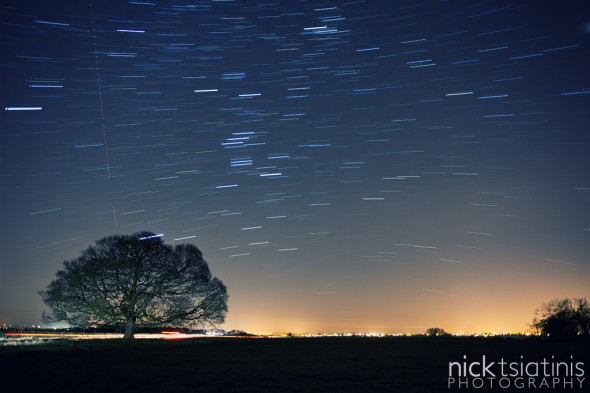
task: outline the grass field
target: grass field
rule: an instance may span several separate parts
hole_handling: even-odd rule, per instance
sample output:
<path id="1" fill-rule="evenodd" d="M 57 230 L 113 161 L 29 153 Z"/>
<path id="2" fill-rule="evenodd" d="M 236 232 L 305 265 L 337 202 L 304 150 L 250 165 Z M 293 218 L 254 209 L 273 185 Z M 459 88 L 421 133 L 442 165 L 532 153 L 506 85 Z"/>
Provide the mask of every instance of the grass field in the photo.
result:
<path id="1" fill-rule="evenodd" d="M 515 388 L 509 389 L 484 387 L 480 389 L 448 388 L 449 362 L 463 361 L 463 354 L 472 360 L 479 359 L 484 355 L 490 360 L 516 360 L 539 361 L 543 358 L 582 361 L 587 375 L 590 362 L 590 341 L 555 342 L 533 338 L 515 340 L 498 338 L 316 338 L 264 339 L 211 338 L 172 341 L 148 340 L 128 344 L 116 340 L 64 341 L 36 346 L 0 348 L 1 392 L 169 392 L 420 392 L 563 391 L 577 392 L 590 391 L 590 381 L 582 387 L 538 389 Z"/>

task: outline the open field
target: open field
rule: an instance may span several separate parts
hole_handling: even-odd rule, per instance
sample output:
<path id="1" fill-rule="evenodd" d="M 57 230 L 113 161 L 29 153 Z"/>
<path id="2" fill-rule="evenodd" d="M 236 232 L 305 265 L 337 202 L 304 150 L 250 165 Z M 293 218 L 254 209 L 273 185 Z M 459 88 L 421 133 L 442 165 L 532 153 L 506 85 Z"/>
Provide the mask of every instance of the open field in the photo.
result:
<path id="1" fill-rule="evenodd" d="M 129 344 L 114 340 L 78 341 L 63 341 L 37 346 L 9 347 L 0 348 L 1 388 L 2 392 L 134 392 L 384 392 L 515 391 L 564 391 L 563 387 L 552 389 L 449 389 L 447 385 L 449 362 L 462 361 L 465 354 L 471 360 L 481 360 L 483 354 L 488 360 L 498 361 L 502 358 L 508 361 L 540 361 L 544 358 L 560 360 L 583 362 L 587 377 L 590 360 L 590 341 L 554 342 L 533 338 L 515 340 L 498 338 L 317 338 L 267 339 L 210 338 L 172 341 L 160 340 L 139 341 Z M 574 392 L 589 391 L 590 381 L 586 381 L 583 390 L 576 386 L 564 390 Z"/>

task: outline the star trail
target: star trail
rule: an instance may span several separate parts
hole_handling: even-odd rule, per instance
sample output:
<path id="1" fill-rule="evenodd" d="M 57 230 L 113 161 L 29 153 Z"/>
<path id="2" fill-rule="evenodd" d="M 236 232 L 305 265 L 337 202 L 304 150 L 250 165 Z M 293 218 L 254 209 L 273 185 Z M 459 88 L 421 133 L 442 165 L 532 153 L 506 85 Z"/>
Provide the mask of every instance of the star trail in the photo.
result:
<path id="1" fill-rule="evenodd" d="M 227 284 L 230 299 L 226 330 L 313 332 L 342 331 L 421 332 L 434 325 L 455 332 L 480 330 L 524 330 L 536 307 L 553 297 L 590 296 L 590 7 L 586 1 L 386 1 L 276 0 L 264 2 L 240 0 L 166 1 L 7 1 L 0 6 L 1 42 L 0 170 L 2 231 L 0 238 L 0 323 L 39 324 L 43 304 L 36 291 L 45 287 L 65 260 L 75 258 L 83 248 L 105 235 L 149 230 L 170 244 L 191 242 L 201 249 L 213 273 Z"/>

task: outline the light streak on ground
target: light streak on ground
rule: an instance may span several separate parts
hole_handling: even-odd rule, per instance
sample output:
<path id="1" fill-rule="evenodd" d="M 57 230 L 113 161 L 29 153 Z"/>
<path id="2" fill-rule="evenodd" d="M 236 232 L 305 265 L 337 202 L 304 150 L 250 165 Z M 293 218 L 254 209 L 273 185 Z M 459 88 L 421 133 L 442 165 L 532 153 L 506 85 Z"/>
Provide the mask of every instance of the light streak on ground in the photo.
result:
<path id="1" fill-rule="evenodd" d="M 124 334 L 112 333 L 34 333 L 6 332 L 4 338 L 0 338 L 0 347 L 12 345 L 35 344 L 40 344 L 58 340 L 70 340 L 74 341 L 87 340 L 119 340 L 123 339 Z M 140 340 L 173 340 L 197 338 L 218 337 L 221 335 L 214 333 L 184 333 L 177 331 L 163 331 L 160 333 L 135 333 L 134 338 Z"/>

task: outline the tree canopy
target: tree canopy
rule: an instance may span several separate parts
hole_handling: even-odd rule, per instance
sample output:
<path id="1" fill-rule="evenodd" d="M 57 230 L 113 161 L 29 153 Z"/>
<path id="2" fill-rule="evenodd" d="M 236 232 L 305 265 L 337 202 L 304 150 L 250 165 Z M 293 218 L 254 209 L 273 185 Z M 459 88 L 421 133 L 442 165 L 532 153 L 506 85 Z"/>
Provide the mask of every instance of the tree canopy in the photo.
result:
<path id="1" fill-rule="evenodd" d="M 444 329 L 437 327 L 433 327 L 426 330 L 425 335 L 434 337 L 443 336 L 448 336 L 451 335 L 444 330 Z"/>
<path id="2" fill-rule="evenodd" d="M 215 325 L 223 322 L 227 311 L 228 293 L 222 281 L 212 276 L 207 263 L 198 248 L 190 244 L 171 246 L 164 243 L 161 238 L 150 232 L 141 232 L 129 235 L 114 235 L 102 238 L 81 252 L 78 258 L 64 262 L 63 269 L 56 272 L 56 278 L 40 294 L 50 311 L 44 313 L 44 321 L 49 322 L 63 321 L 75 326 L 84 327 L 106 325 L 125 327 L 124 339 L 132 339 L 137 326 L 150 327 L 165 326 L 188 327 Z"/>
<path id="3" fill-rule="evenodd" d="M 536 311 L 532 326 L 536 330 L 541 334 L 555 338 L 564 337 L 571 337 L 583 335 L 587 336 L 590 335 L 590 306 L 586 298 L 565 298 L 563 299 L 554 299 L 544 304 Z"/>

